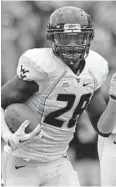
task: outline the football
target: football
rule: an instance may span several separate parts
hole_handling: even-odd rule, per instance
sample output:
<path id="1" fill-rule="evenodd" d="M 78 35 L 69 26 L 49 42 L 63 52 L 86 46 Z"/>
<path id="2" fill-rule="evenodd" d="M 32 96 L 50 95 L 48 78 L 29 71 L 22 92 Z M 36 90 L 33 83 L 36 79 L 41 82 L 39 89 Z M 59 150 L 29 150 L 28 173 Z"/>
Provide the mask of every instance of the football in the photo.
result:
<path id="1" fill-rule="evenodd" d="M 17 103 L 9 105 L 5 111 L 5 121 L 12 133 L 15 133 L 20 126 L 25 120 L 29 120 L 30 123 L 29 124 L 26 128 L 25 131 L 27 133 L 32 132 L 39 123 L 39 119 L 37 113 L 30 107 L 25 104 L 21 103 Z"/>

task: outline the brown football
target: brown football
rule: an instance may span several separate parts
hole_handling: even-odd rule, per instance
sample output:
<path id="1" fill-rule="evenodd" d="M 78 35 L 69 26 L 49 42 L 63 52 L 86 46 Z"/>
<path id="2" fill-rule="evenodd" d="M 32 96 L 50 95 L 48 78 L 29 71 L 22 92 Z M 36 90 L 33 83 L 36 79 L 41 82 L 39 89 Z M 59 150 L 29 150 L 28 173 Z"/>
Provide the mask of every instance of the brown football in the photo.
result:
<path id="1" fill-rule="evenodd" d="M 26 128 L 25 131 L 27 133 L 32 132 L 39 123 L 39 119 L 37 113 L 38 112 L 36 112 L 30 107 L 25 104 L 21 103 L 14 103 L 16 104 L 12 104 L 8 106 L 5 112 L 5 121 L 7 124 L 9 128 L 13 133 L 17 131 L 17 130 L 20 126 L 25 120 L 29 120 L 30 123 L 29 124 Z"/>

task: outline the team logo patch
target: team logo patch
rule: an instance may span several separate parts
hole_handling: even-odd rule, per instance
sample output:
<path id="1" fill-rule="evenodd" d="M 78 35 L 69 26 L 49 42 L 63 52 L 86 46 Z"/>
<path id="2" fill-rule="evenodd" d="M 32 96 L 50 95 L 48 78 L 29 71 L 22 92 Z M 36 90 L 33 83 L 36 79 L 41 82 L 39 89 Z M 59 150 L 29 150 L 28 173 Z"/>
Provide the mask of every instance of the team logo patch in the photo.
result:
<path id="1" fill-rule="evenodd" d="M 76 78 L 77 82 L 80 83 L 80 78 Z"/>
<path id="2" fill-rule="evenodd" d="M 70 87 L 70 84 L 68 82 L 64 82 L 62 85 L 62 87 Z"/>
<path id="3" fill-rule="evenodd" d="M 21 66 L 20 73 L 20 77 L 23 79 L 27 77 L 27 75 L 25 74 L 29 73 L 29 70 L 25 70 L 25 68 L 23 68 L 22 64 Z"/>

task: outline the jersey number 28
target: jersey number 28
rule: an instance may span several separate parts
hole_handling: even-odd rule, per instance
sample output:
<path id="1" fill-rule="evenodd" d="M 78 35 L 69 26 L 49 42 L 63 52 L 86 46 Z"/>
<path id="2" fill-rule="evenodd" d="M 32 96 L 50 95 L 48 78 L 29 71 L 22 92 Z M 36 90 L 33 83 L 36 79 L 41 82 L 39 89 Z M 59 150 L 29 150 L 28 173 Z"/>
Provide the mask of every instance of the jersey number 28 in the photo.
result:
<path id="1" fill-rule="evenodd" d="M 43 122 L 50 125 L 58 127 L 62 127 L 62 126 L 64 122 L 64 121 L 60 119 L 55 119 L 66 112 L 68 112 L 72 107 L 74 103 L 76 96 L 73 94 L 59 94 L 57 98 L 58 101 L 66 101 L 67 103 L 67 104 L 64 108 L 54 111 L 47 115 Z M 86 108 L 89 102 L 91 95 L 91 93 L 89 93 L 85 95 L 82 95 L 78 104 L 74 111 L 72 116 L 70 120 L 69 119 L 68 128 L 69 128 L 73 127 L 75 124 L 77 115 L 81 115 L 82 113 Z"/>

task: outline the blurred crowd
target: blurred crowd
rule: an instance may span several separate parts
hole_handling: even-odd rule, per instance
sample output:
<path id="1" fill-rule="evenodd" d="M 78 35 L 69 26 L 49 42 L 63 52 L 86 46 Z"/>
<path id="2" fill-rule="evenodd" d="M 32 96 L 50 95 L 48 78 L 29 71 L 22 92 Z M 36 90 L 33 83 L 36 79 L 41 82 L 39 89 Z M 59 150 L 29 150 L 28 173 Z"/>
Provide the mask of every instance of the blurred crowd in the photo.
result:
<path id="1" fill-rule="evenodd" d="M 1 83 L 2 85 L 15 75 L 19 57 L 28 49 L 33 48 L 48 47 L 49 45 L 45 37 L 46 32 L 46 28 L 50 14 L 56 9 L 67 5 L 76 6 L 81 8 L 88 12 L 91 16 L 94 22 L 95 32 L 95 37 L 93 42 L 91 48 L 96 51 L 100 54 L 108 61 L 110 70 L 105 84 L 102 89 L 105 96 L 108 92 L 110 79 L 113 72 L 116 71 L 116 1 L 2 1 L 1 6 L 1 69 Z M 96 145 L 97 140 L 97 136 L 94 130 L 90 127 L 86 127 L 82 126 L 84 127 L 79 127 L 72 142 L 71 143 L 69 151 L 69 155 L 75 168 L 75 169 L 79 170 L 79 174 L 81 179 L 81 185 L 99 185 L 99 168 Z"/>

